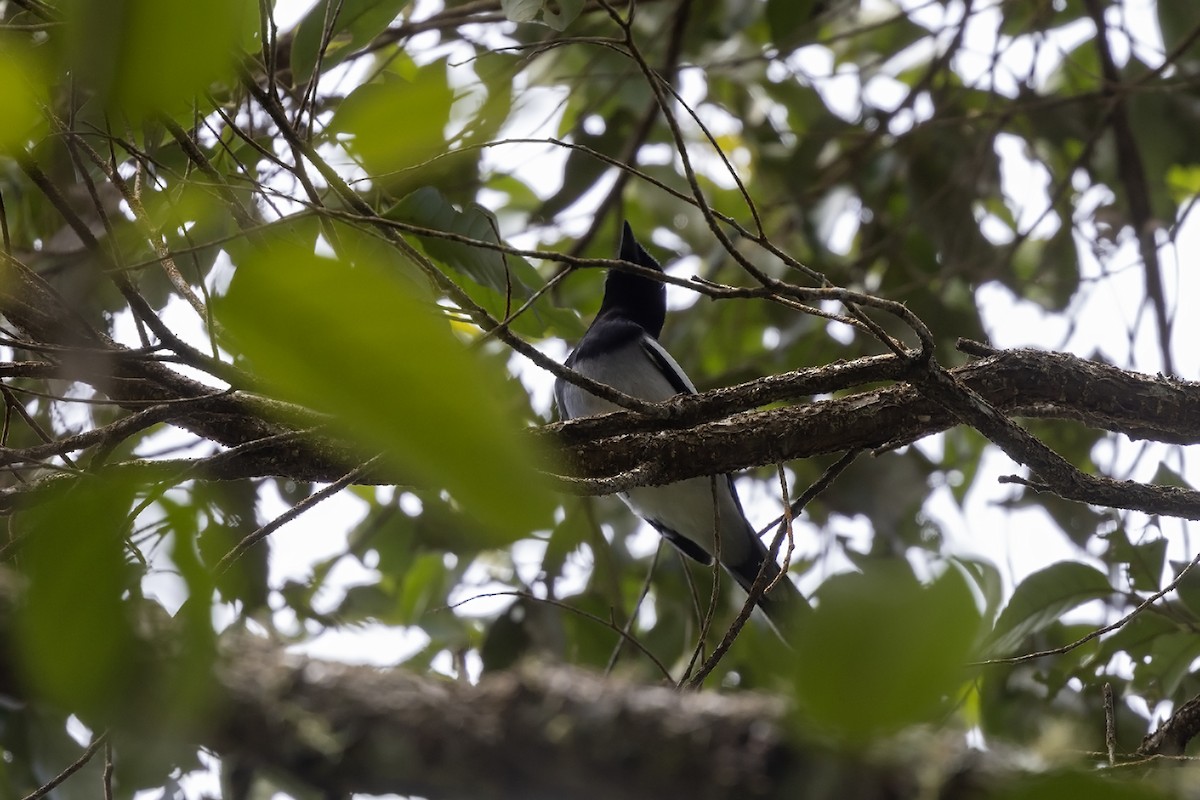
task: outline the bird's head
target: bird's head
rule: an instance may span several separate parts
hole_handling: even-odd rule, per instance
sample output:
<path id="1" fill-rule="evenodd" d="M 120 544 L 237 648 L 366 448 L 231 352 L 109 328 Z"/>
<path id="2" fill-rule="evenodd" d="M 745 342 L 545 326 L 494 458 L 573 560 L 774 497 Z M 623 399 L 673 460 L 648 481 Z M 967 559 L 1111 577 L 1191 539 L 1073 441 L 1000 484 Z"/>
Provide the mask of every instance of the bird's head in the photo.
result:
<path id="1" fill-rule="evenodd" d="M 660 335 L 665 320 L 666 302 L 665 284 L 654 279 L 611 268 L 606 279 L 604 296 L 598 317 L 607 314 L 617 315 L 634 321 L 656 338 Z M 637 241 L 628 222 L 624 222 L 619 251 L 619 259 L 657 271 L 662 272 L 661 266 Z"/>

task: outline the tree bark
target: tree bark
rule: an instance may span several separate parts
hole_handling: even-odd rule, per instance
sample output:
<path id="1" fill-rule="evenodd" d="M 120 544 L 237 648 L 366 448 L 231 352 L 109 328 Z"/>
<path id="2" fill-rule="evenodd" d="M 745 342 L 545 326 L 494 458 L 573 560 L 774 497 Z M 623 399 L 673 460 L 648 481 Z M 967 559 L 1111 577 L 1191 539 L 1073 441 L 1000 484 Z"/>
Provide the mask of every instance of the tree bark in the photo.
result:
<path id="1" fill-rule="evenodd" d="M 925 365 L 886 354 L 790 372 L 670 401 L 662 417 L 626 412 L 544 426 L 529 433 L 549 453 L 547 470 L 559 474 L 562 489 L 582 494 L 603 494 L 849 450 L 895 447 L 951 428 L 961 420 L 924 376 Z M 91 385 L 152 422 L 168 422 L 230 449 L 205 459 L 125 463 L 116 468 L 219 480 L 270 476 L 317 482 L 335 482 L 372 454 L 321 433 L 322 417 L 242 389 L 224 391 L 184 376 L 167 365 L 119 345 L 83 324 L 35 274 L 11 259 L 0 282 L 0 311 L 34 343 L 77 350 L 52 353 L 53 361 L 40 369 Z M 945 391 L 973 392 L 987 406 L 1007 416 L 1072 420 L 1094 428 L 1175 444 L 1200 443 L 1200 383 L 1137 374 L 1067 354 L 1023 349 L 1001 352 L 950 371 Z M 1080 501 L 1200 520 L 1200 491 L 1093 478 L 1081 488 L 1082 476 L 1040 476 L 1048 489 Z M 91 434 L 22 450 L 0 450 L 0 462 L 10 465 L 113 444 L 125 428 L 115 423 L 110 435 Z M 22 484 L 0 493 L 0 511 L 33 498 L 55 477 Z M 366 472 L 360 482 L 408 485 L 408 477 L 379 469 Z M 804 399 L 880 382 L 896 382 L 884 388 L 811 403 Z M 1018 449 L 1007 448 L 1013 459 L 1029 464 Z M 757 411 L 777 402 L 791 404 Z"/>
<path id="2" fill-rule="evenodd" d="M 289 657 L 260 639 L 244 638 L 231 648 L 217 680 L 228 701 L 225 715 L 210 744 L 219 752 L 290 776 L 336 797 L 353 792 L 415 794 L 433 798 L 558 800 L 671 799 L 786 797 L 901 798 L 918 796 L 919 770 L 942 771 L 948 787 L 969 786 L 960 773 L 978 758 L 961 744 L 930 736 L 926 760 L 858 757 L 802 741 L 789 711 L 778 698 L 744 692 L 728 695 L 631 684 L 574 668 L 530 665 L 516 671 L 486 676 L 477 684 L 411 675 L 402 669 L 382 670 Z M 963 796 L 955 789 L 945 797 Z"/>

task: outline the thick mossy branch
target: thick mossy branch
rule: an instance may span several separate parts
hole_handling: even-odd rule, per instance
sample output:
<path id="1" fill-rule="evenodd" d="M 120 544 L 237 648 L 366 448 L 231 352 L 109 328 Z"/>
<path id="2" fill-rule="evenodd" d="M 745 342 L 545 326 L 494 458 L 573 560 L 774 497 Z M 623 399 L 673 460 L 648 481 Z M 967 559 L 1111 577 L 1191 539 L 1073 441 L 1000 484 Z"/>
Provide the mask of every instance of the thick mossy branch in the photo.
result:
<path id="1" fill-rule="evenodd" d="M 562 474 L 560 485 L 571 493 L 602 494 L 853 449 L 890 447 L 915 441 L 966 421 L 1003 446 L 1012 458 L 1042 471 L 1034 477 L 1049 490 L 1079 501 L 1195 519 L 1200 518 L 1200 493 L 1191 490 L 1048 472 L 1035 441 L 996 416 L 1070 419 L 1098 429 L 1174 444 L 1200 443 L 1200 384 L 1138 374 L 1066 354 L 1023 349 L 1001 352 L 953 370 L 935 372 L 946 379 L 933 381 L 924 364 L 888 354 L 793 371 L 672 401 L 665 417 L 625 412 L 546 426 L 529 434 L 552 455 L 547 469 Z M 10 259 L 0 283 L 0 311 L 32 342 L 61 348 L 49 354 L 59 377 L 84 382 L 135 412 L 143 412 L 146 424 L 166 422 L 231 449 L 206 459 L 115 465 L 123 469 L 219 480 L 270 476 L 322 482 L 336 481 L 371 454 L 324 433 L 324 420 L 312 413 L 237 387 L 224 392 L 182 375 L 146 352 L 125 349 L 72 316 L 59 297 L 26 268 Z M 106 449 L 144 425 L 114 423 L 109 430 L 3 453 L 3 462 L 10 465 L 81 453 L 91 446 Z M 15 486 L 0 496 L 0 510 L 37 497 L 40 480 Z M 891 386 L 815 402 L 803 402 L 809 397 L 885 382 Z M 364 475 L 361 482 L 407 484 L 407 477 L 379 469 Z"/>

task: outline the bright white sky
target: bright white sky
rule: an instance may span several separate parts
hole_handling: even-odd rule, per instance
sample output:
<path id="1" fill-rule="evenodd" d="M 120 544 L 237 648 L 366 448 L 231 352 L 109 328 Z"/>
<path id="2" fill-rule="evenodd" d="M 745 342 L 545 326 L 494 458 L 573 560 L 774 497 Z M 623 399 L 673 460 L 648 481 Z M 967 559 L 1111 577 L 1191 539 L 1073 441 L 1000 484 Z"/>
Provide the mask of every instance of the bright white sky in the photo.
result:
<path id="1" fill-rule="evenodd" d="M 1074 324 L 1047 314 L 998 285 L 985 285 L 976 292 L 993 344 L 999 347 L 1035 346 L 1090 357 L 1098 352 L 1117 365 L 1154 373 L 1161 367 L 1151 316 L 1143 309 L 1142 273 L 1134 241 L 1125 236 L 1104 268 L 1104 279 L 1082 289 L 1072 307 Z M 964 510 L 959 509 L 947 489 L 934 490 L 925 508 L 947 531 L 952 553 L 982 555 L 1002 569 L 1009 591 L 1015 582 L 1054 561 L 1079 555 L 1041 510 L 1005 510 L 995 505 L 1013 492 L 995 479 L 1021 470 L 1002 454 L 992 450 L 985 458 Z M 1031 40 L 1009 42 L 997 70 L 991 64 L 1000 16 L 994 2 L 969 22 L 964 50 L 954 64 L 965 78 L 983 83 L 994 74 L 997 90 L 1011 94 L 1037 57 L 1035 73 L 1043 81 L 1052 73 L 1061 54 L 1092 35 L 1091 24 L 1081 23 L 1057 32 L 1035 49 Z M 276 532 L 272 537 L 271 582 L 276 588 L 289 580 L 305 580 L 314 564 L 345 551 L 346 533 L 363 517 L 365 505 L 345 491 Z M 1178 229 L 1175 242 L 1160 251 L 1174 327 L 1174 358 L 1181 379 L 1200 378 L 1200 352 L 1189 342 L 1200 342 L 1199 316 L 1174 314 L 1180 297 L 1200 297 L 1200 276 L 1181 267 L 1179 253 L 1200 252 L 1200 228 L 1192 221 Z M 388 666 L 398 663 L 425 644 L 424 634 L 377 625 L 323 634 L 296 650 L 314 656 Z M 1046 171 L 1026 158 L 1021 141 L 1005 136 L 998 143 L 1005 191 L 1023 228 L 1041 217 L 1048 203 Z M 1145 448 L 1114 436 L 1095 448 L 1095 462 L 1132 479 L 1149 480 L 1161 459 L 1195 485 L 1200 485 L 1200 471 L 1184 449 L 1155 445 Z M 832 75 L 832 59 L 822 47 L 808 47 L 787 62 L 793 74 L 808 75 L 834 108 L 851 120 L 858 117 L 859 85 L 853 74 Z M 517 173 L 546 197 L 557 188 L 546 180 L 563 161 L 563 150 L 535 145 L 515 145 L 488 151 L 492 164 Z M 500 136 L 543 137 L 555 134 L 563 97 L 544 91 L 526 94 L 524 112 L 515 115 Z M 1149 0 L 1131 3 L 1125 22 L 1141 60 L 1154 65 L 1163 57 Z M 321 603 L 334 607 L 346 587 L 376 580 L 379 574 L 346 557 L 336 566 Z M 745 477 L 738 483 L 753 522 L 764 523 L 778 513 L 779 501 L 772 488 Z M 865 542 L 871 531 L 863 520 L 839 520 L 823 531 L 802 527 L 797 544 L 801 553 L 818 551 L 820 541 L 834 533 Z M 551 378 L 516 358 L 513 365 L 532 392 L 536 409 L 549 413 Z M 906 88 L 888 77 L 876 75 L 862 90 L 873 105 L 898 104 Z M 1161 528 L 1170 541 L 1170 559 L 1189 559 L 1195 551 L 1184 522 L 1166 519 Z M 920 19 L 933 27 L 962 16 L 962 3 L 952 2 L 947 10 L 937 3 L 921 3 Z M 299 20 L 315 0 L 279 0 L 275 15 L 281 30 Z M 567 234 L 582 232 L 601 187 L 565 215 Z M 701 117 L 717 134 L 738 132 L 738 122 L 712 107 L 702 107 Z M 683 72 L 682 95 L 694 106 L 704 98 L 703 75 L 694 70 Z M 168 323 L 181 332 L 198 331 L 193 313 L 180 303 L 168 310 Z M 857 228 L 856 209 L 849 206 L 830 228 L 847 242 Z M 165 575 L 151 587 L 172 608 L 183 598 L 171 576 Z M 532 580 L 543 545 L 531 541 L 517 548 Z M 521 245 L 537 244 L 536 237 L 501 216 L 510 240 Z M 188 796 L 214 789 L 211 772 L 186 778 Z M 1101 278 L 1101 267 L 1081 240 L 1083 278 Z M 696 299 L 685 289 L 669 287 L 669 303 L 678 314 Z M 279 497 L 265 497 L 259 510 L 265 520 L 287 508 Z M 504 601 L 480 601 L 461 610 L 469 614 L 494 613 Z M 1126 526 L 1135 542 L 1149 522 L 1144 515 L 1132 514 Z M 424 18 L 441 5 L 434 0 L 417 0 L 411 18 Z M 657 546 L 657 534 L 645 527 L 636 544 L 647 552 Z M 699 166 L 724 183 L 717 161 L 700 156 Z M 668 267 L 676 275 L 692 275 L 696 262 L 686 259 Z M 476 81 L 467 59 L 450 59 L 468 64 L 459 68 L 463 87 Z M 938 435 L 916 445 L 936 456 L 943 442 Z M 568 343 L 543 344 L 545 352 L 564 358 Z M 1103 189 L 1085 193 L 1085 206 L 1106 200 Z M 1128 58 L 1129 42 L 1111 42 L 1118 60 Z M 446 53 L 431 40 L 423 58 L 432 60 Z M 917 47 L 897 58 L 897 63 L 927 55 Z M 917 103 L 912 116 L 895 124 L 912 125 L 925 110 Z M 575 567 L 580 584 L 587 569 L 585 553 Z M 1089 235 L 1086 207 L 1077 221 Z M 281 613 L 279 623 L 290 628 L 296 621 Z M 1080 611 L 1096 621 L 1099 606 Z M 828 570 L 848 569 L 844 563 L 830 563 Z M 475 579 L 485 583 L 486 571 L 481 568 Z M 347 78 L 327 76 L 327 85 Z M 882 0 L 866 5 L 888 9 Z M 984 232 L 996 230 L 985 218 Z M 1052 216 L 1043 225 L 1059 224 Z"/>

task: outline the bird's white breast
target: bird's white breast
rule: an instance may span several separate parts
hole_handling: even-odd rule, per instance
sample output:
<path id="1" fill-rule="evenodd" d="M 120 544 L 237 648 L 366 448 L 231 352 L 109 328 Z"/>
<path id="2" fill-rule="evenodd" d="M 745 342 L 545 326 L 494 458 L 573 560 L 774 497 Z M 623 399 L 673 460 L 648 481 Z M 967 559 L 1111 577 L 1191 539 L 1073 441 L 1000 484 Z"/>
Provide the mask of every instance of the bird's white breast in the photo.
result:
<path id="1" fill-rule="evenodd" d="M 620 496 L 639 515 L 690 538 L 710 554 L 714 553 L 714 526 L 719 515 L 722 534 L 722 553 L 725 558 L 739 558 L 748 552 L 747 533 L 743 514 L 729 488 L 727 479 L 724 475 L 714 478 L 698 477 L 664 486 L 636 487 Z M 583 375 L 635 397 L 650 401 L 664 401 L 678 394 L 679 390 L 662 374 L 660 363 L 651 358 L 647 348 L 653 348 L 656 356 L 677 372 L 684 384 L 694 392 L 694 387 L 673 358 L 655 340 L 645 337 L 641 341 L 633 340 L 619 351 L 607 353 L 599 358 L 577 360 L 571 366 Z M 557 387 L 561 415 L 566 418 L 586 417 L 621 410 L 619 406 L 595 396 L 580 387 L 561 381 Z M 717 505 L 713 505 L 713 479 L 716 483 Z"/>
<path id="2" fill-rule="evenodd" d="M 685 384 L 694 392 L 694 387 L 673 358 L 654 339 L 644 338 L 631 341 L 619 350 L 597 358 L 577 359 L 571 367 L 585 376 L 639 399 L 656 402 L 668 399 L 680 393 L 662 373 L 658 364 L 650 358 L 646 348 L 651 348 L 675 370 Z M 621 410 L 618 406 L 570 383 L 559 381 L 557 389 L 561 415 L 565 418 L 585 417 Z"/>

